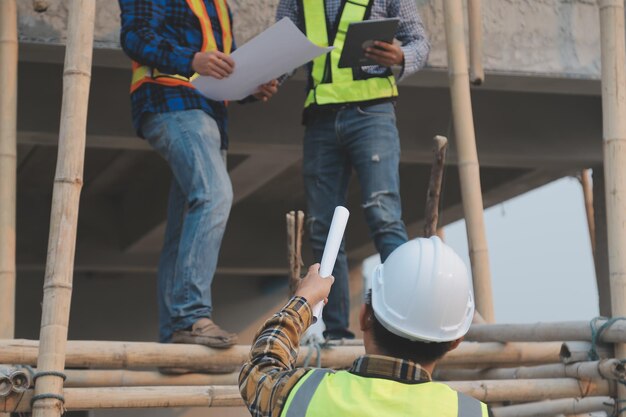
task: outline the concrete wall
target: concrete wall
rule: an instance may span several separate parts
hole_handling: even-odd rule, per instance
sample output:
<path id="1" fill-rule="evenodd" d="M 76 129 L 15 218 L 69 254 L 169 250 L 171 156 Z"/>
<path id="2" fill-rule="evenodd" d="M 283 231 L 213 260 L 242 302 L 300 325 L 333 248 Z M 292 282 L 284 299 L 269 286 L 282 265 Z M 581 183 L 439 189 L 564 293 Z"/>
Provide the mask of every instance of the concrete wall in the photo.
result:
<path id="1" fill-rule="evenodd" d="M 598 79 L 600 71 L 599 18 L 596 0 L 483 0 L 485 47 L 485 68 L 490 71 L 513 73 L 530 73 Z M 38 0 L 38 3 L 47 3 L 47 11 L 39 13 L 33 10 L 33 2 L 28 0 L 19 1 L 19 18 L 20 38 L 25 41 L 60 43 L 64 40 L 68 2 L 64 0 Z M 229 0 L 235 16 L 236 38 L 240 44 L 272 23 L 278 0 Z M 446 67 L 446 62 L 442 6 L 441 0 L 416 0 L 433 46 L 429 62 L 430 67 Z M 96 27 L 97 45 L 101 47 L 118 47 L 119 11 L 117 2 L 112 0 L 97 0 L 98 8 Z"/>

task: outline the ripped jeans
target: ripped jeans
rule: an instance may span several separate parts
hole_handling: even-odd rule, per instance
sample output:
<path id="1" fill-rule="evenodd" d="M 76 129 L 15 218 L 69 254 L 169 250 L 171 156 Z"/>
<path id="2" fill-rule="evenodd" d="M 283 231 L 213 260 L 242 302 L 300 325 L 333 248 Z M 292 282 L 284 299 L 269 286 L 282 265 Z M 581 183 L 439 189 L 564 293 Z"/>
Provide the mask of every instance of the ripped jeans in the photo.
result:
<path id="1" fill-rule="evenodd" d="M 316 262 L 320 262 L 335 206 L 345 205 L 350 176 L 354 167 L 360 184 L 362 205 L 367 223 L 376 247 L 383 262 L 393 250 L 407 241 L 407 233 L 401 217 L 401 203 L 399 191 L 399 168 L 400 146 L 393 102 L 366 106 L 352 106 L 333 112 L 318 113 L 309 119 L 306 127 L 304 140 L 303 167 L 304 181 L 307 199 L 308 231 Z M 345 242 L 342 243 L 333 274 L 336 279 L 323 314 L 327 335 L 332 338 L 349 337 L 349 291 L 347 258 L 345 250 Z"/>

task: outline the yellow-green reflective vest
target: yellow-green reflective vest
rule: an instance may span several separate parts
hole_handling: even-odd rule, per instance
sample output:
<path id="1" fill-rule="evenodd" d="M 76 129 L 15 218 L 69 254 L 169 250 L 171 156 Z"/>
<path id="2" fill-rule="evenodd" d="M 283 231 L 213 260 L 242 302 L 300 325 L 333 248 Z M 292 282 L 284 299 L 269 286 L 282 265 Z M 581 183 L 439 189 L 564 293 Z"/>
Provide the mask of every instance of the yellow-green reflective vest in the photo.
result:
<path id="1" fill-rule="evenodd" d="M 392 98 L 398 95 L 395 79 L 390 70 L 379 76 L 373 76 L 365 73 L 359 68 L 339 68 L 338 65 L 349 24 L 365 20 L 368 16 L 373 0 L 345 0 L 341 10 L 336 32 L 333 40 L 327 24 L 324 0 L 300 0 L 300 9 L 303 13 L 306 35 L 314 43 L 323 47 L 329 46 L 331 42 L 335 48 L 329 53 L 316 58 L 313 62 L 309 83 L 310 87 L 305 103 L 305 107 L 315 104 L 322 105 L 362 102 Z"/>
<path id="2" fill-rule="evenodd" d="M 443 417 L 488 417 L 487 405 L 464 394 L 456 392 L 444 384 L 433 382 L 417 383 L 413 384 L 378 378 L 361 377 L 345 371 L 334 372 L 327 369 L 317 369 L 308 372 L 292 389 L 285 404 L 281 417 Z"/>

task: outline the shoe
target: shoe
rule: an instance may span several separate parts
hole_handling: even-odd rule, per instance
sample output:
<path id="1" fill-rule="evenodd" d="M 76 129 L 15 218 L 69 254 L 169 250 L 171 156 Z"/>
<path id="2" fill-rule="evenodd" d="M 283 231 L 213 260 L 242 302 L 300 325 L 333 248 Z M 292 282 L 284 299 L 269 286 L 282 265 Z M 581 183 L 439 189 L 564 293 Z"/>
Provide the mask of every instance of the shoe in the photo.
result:
<path id="1" fill-rule="evenodd" d="M 179 330 L 174 332 L 171 339 L 172 343 L 197 344 L 220 349 L 228 348 L 236 344 L 238 338 L 236 334 L 227 332 L 214 323 L 210 318 L 199 318 L 190 329 Z"/>
<path id="2" fill-rule="evenodd" d="M 355 339 L 355 335 L 347 329 L 334 329 L 332 330 L 327 330 L 322 333 L 324 337 L 327 342 L 329 341 L 346 339 L 350 340 Z"/>

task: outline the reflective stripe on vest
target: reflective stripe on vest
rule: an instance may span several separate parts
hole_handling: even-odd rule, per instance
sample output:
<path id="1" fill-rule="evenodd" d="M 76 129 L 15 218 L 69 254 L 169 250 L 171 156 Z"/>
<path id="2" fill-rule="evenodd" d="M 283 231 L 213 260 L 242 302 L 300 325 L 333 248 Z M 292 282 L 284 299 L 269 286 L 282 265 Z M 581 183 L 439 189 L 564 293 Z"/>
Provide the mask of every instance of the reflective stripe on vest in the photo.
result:
<path id="1" fill-rule="evenodd" d="M 338 64 L 345 41 L 349 23 L 364 21 L 367 10 L 373 0 L 344 0 L 343 12 L 339 18 L 338 28 L 333 43 L 334 49 L 328 54 L 322 55 L 314 60 L 311 72 L 311 83 L 312 87 L 309 91 L 305 103 L 305 108 L 314 103 L 320 105 L 359 102 L 395 97 L 398 93 L 394 75 L 384 75 L 363 79 L 354 80 L 354 72 L 352 68 L 339 68 Z M 307 37 L 314 43 L 320 46 L 327 47 L 330 42 L 323 0 L 299 0 L 303 11 Z M 331 74 L 326 74 L 329 67 Z"/>
<path id="2" fill-rule="evenodd" d="M 163 73 L 154 68 L 147 66 L 143 66 L 133 60 L 132 65 L 133 74 L 131 84 L 131 93 L 142 85 L 147 82 L 170 86 L 186 86 L 194 89 L 191 81 L 199 75 L 195 74 L 188 78 L 180 75 Z M 203 0 L 186 0 L 187 4 L 199 20 L 203 37 L 203 44 L 201 50 L 203 52 L 213 51 L 218 49 L 211 22 Z M 223 53 L 230 54 L 232 47 L 232 35 L 231 24 L 226 0 L 214 0 L 216 10 L 222 31 Z"/>
<path id="3" fill-rule="evenodd" d="M 334 372 L 323 369 L 318 369 L 309 372 L 299 381 L 290 393 L 280 417 L 353 417 L 373 416 L 398 417 L 488 417 L 487 405 L 464 394 L 456 392 L 444 384 L 432 382 L 407 384 L 385 379 L 361 377 L 345 371 Z"/>

